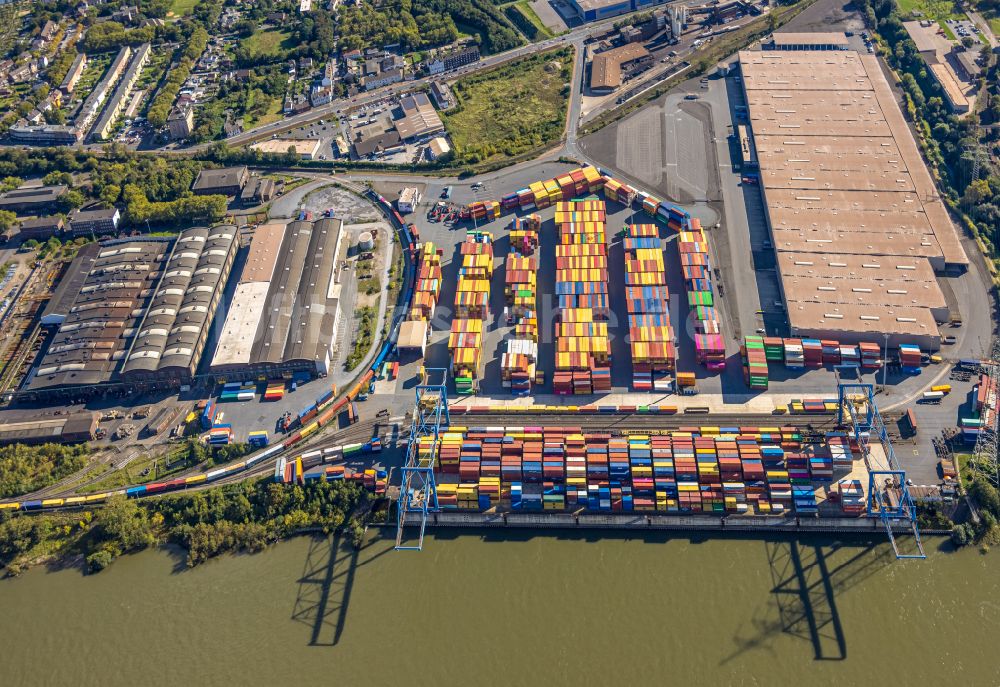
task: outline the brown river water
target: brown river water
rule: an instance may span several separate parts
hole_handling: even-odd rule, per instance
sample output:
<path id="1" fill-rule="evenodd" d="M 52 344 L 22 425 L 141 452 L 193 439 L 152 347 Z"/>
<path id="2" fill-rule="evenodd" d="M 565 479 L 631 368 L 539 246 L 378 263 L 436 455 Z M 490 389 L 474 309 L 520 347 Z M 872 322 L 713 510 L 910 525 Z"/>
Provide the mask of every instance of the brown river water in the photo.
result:
<path id="1" fill-rule="evenodd" d="M 1000 685 L 1000 552 L 940 552 L 941 539 L 928 539 L 926 561 L 895 561 L 885 541 L 823 538 L 742 538 L 654 533 L 644 537 L 590 533 L 440 531 L 426 540 L 424 552 L 395 552 L 389 541 L 376 541 L 358 553 L 330 539 L 300 537 L 255 555 L 226 556 L 192 570 L 185 569 L 182 556 L 158 550 L 125 557 L 98 575 L 35 569 L 16 579 L 0 581 L 0 683 L 7 685 L 477 685 L 858 685 L 871 681 L 959 679 L 964 686 Z"/>

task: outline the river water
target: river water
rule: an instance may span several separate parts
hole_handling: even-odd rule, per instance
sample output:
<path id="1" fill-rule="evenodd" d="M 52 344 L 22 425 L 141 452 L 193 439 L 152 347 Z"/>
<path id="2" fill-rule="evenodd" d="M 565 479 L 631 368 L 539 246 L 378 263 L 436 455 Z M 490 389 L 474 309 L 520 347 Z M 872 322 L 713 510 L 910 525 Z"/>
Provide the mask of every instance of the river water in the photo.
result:
<path id="1" fill-rule="evenodd" d="M 445 531 L 427 539 L 424 552 L 394 552 L 389 542 L 376 541 L 358 554 L 330 539 L 300 537 L 256 555 L 224 557 L 192 570 L 184 569 L 182 557 L 158 550 L 125 557 L 100 574 L 86 577 L 76 570 L 36 570 L 0 583 L 0 682 L 6 685 L 286 685 L 476 685 L 686 684 L 690 685 L 859 684 L 869 681 L 960 679 L 967 685 L 1000 685 L 1000 552 L 932 553 L 927 561 L 896 561 L 884 541 L 774 538 L 727 538 L 655 534 L 645 537 L 571 533 Z M 928 540 L 928 549 L 936 549 L 942 540 Z"/>

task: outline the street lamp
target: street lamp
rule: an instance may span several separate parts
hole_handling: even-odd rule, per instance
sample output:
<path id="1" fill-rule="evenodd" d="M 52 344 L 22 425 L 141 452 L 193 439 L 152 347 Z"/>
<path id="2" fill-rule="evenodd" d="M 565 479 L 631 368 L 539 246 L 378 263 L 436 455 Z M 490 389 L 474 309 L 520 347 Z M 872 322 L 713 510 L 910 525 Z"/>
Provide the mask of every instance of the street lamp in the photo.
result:
<path id="1" fill-rule="evenodd" d="M 887 370 L 888 366 L 887 361 L 887 350 L 889 337 L 889 333 L 884 333 L 883 365 L 883 384 L 882 382 L 883 391 L 886 391 L 886 386 Z"/>

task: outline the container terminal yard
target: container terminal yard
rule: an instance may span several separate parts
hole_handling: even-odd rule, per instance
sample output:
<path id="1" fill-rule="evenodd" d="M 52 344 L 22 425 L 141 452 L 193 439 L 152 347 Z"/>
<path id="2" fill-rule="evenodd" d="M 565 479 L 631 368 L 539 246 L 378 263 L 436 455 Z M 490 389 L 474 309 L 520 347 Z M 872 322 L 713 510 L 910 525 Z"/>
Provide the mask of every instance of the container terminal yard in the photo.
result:
<path id="1" fill-rule="evenodd" d="M 972 316 L 959 285 L 973 268 L 874 57 L 850 50 L 797 49 L 748 50 L 708 89 L 708 107 L 727 106 L 740 193 L 756 195 L 777 290 L 770 302 L 738 279 L 735 233 L 753 221 L 699 200 L 676 202 L 615 159 L 576 165 L 541 162 L 467 181 L 419 179 L 424 201 L 405 219 L 391 199 L 408 182 L 385 178 L 364 186 L 356 176 L 309 175 L 289 221 L 274 217 L 241 239 L 234 227 L 194 228 L 171 240 L 109 242 L 80 253 L 40 318 L 51 334 L 20 387 L 10 393 L 15 404 L 39 407 L 56 399 L 105 403 L 117 393 L 176 393 L 186 424 L 211 445 L 247 438 L 259 451 L 207 473 L 188 471 L 166 481 L 84 496 L 53 486 L 43 496 L 0 504 L 0 509 L 45 510 L 102 501 L 117 490 L 135 498 L 267 475 L 280 482 L 353 479 L 397 501 L 397 549 L 421 548 L 426 525 L 550 523 L 600 526 L 787 527 L 885 530 L 898 557 L 923 557 L 911 486 L 943 481 L 942 494 L 955 494 L 954 466 L 923 448 L 950 412 L 963 416 L 952 424 L 973 447 L 985 427 L 995 426 L 996 366 L 989 359 L 989 341 L 965 341 Z M 402 257 L 402 289 L 386 316 L 385 336 L 345 384 L 333 368 L 334 352 L 352 318 L 342 303 L 348 262 L 363 250 L 332 209 L 310 208 L 309 193 L 332 183 L 366 201 L 394 231 Z M 752 331 L 743 325 L 752 290 L 762 313 L 781 310 Z M 19 436 L 54 431 L 23 419 Z M 265 426 L 235 426 L 249 416 L 269 418 Z M 977 346 L 977 353 L 956 361 L 948 352 Z M 87 304 L 95 293 L 113 302 L 113 308 Z M 283 411 L 241 411 L 266 402 Z M 727 124 L 709 118 L 723 139 Z"/>

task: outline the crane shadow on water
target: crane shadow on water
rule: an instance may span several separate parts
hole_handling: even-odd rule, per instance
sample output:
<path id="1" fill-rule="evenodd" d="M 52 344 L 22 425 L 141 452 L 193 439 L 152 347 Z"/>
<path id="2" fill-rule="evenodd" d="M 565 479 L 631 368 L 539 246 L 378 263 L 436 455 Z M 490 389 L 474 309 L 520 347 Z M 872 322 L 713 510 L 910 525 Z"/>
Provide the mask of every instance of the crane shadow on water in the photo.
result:
<path id="1" fill-rule="evenodd" d="M 345 628 L 356 571 L 392 549 L 368 556 L 363 563 L 359 563 L 360 550 L 344 540 L 343 535 L 339 532 L 330 536 L 315 536 L 310 541 L 302 573 L 297 582 L 298 588 L 291 618 L 309 627 L 311 631 L 309 645 L 333 647 L 338 644 Z"/>
<path id="2" fill-rule="evenodd" d="M 772 641 L 778 634 L 786 634 L 810 642 L 816 661 L 839 661 L 847 659 L 847 643 L 836 602 L 837 596 L 886 568 L 892 559 L 892 549 L 883 543 L 867 542 L 861 545 L 822 542 L 803 544 L 795 538 L 764 541 L 772 583 L 771 598 L 750 620 L 753 630 L 748 636 L 738 632 L 733 641 L 737 648 L 735 652 L 723 660 L 724 664 L 747 652 L 761 649 L 773 652 Z"/>

